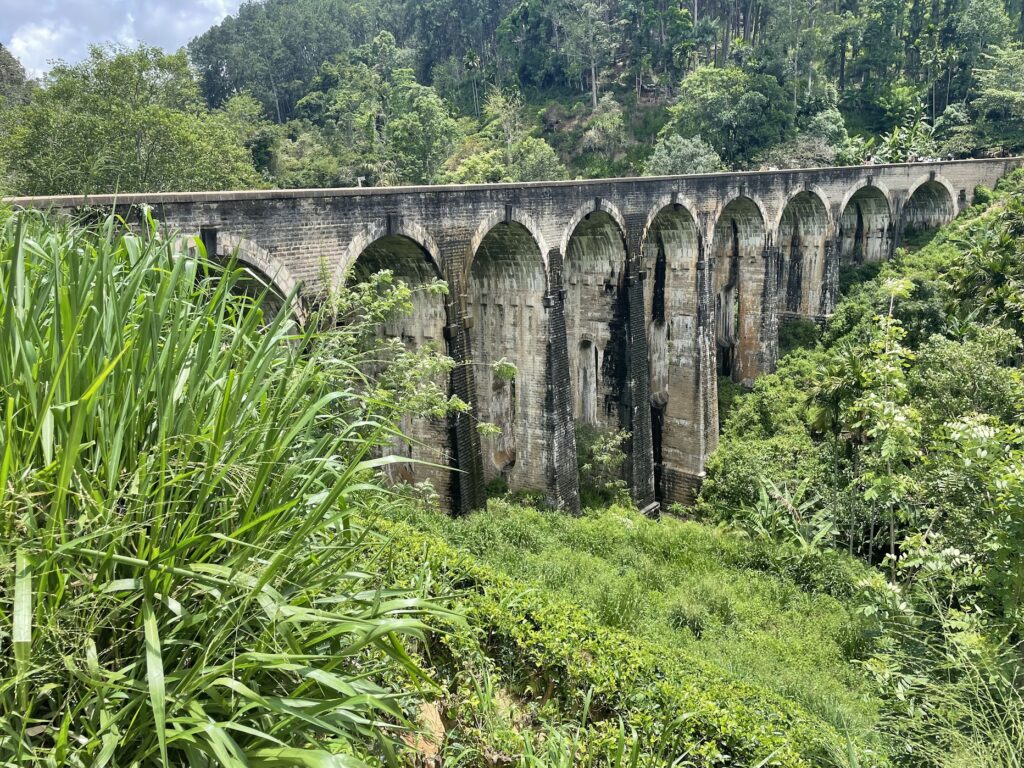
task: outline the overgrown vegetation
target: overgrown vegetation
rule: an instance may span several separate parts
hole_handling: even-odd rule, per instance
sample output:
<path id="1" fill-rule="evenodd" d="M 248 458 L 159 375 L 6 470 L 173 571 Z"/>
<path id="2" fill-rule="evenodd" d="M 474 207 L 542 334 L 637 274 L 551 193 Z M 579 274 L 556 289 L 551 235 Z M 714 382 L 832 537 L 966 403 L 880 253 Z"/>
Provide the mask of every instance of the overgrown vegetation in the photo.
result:
<path id="1" fill-rule="evenodd" d="M 487 510 L 462 521 L 423 509 L 409 511 L 409 521 L 503 573 L 587 610 L 597 625 L 633 634 L 700 675 L 716 675 L 772 692 L 796 703 L 843 734 L 849 731 L 868 744 L 879 704 L 870 698 L 865 676 L 852 664 L 867 648 L 854 598 L 856 580 L 869 572 L 851 560 L 835 559 L 796 546 L 778 545 L 691 522 L 650 521 L 628 507 L 614 505 L 578 519 L 493 500 Z"/>
<path id="2" fill-rule="evenodd" d="M 446 723 L 435 748 L 444 764 L 570 765 L 660 765 L 678 760 L 697 766 L 776 764 L 781 766 L 846 765 L 849 758 L 884 762 L 884 756 L 864 731 L 862 744 L 848 739 L 847 732 L 872 722 L 872 703 L 857 700 L 857 672 L 843 669 L 841 645 L 855 621 L 837 600 L 819 595 L 808 595 L 786 579 L 743 566 L 745 544 L 692 524 L 670 531 L 621 506 L 582 520 L 492 501 L 488 511 L 464 521 L 406 506 L 407 522 L 377 521 L 395 545 L 387 550 L 388 582 L 418 574 L 413 581 L 429 599 L 435 590 L 458 588 L 470 633 L 456 631 L 441 636 L 429 654 L 443 686 L 435 705 Z M 772 693 L 788 686 L 780 681 L 764 682 L 782 671 L 785 661 L 777 653 L 798 638 L 815 649 L 815 661 L 804 659 L 808 671 L 817 660 L 837 674 L 816 691 L 794 668 L 785 673 L 791 687 L 783 697 Z M 820 715 L 793 702 L 795 688 L 821 707 Z M 735 570 L 716 561 L 725 552 L 736 557 Z M 784 629 L 775 628 L 773 611 L 782 608 Z M 813 605 L 820 624 L 800 615 Z M 842 724 L 837 730 L 821 718 L 825 713 Z M 699 622 L 704 641 L 697 641 L 691 625 Z M 673 585 L 671 579 L 686 573 L 686 581 Z M 648 590 L 640 579 L 655 579 Z"/>
<path id="3" fill-rule="evenodd" d="M 411 307 L 411 292 L 385 272 L 326 301 L 301 330 L 293 321 L 290 301 L 253 288 L 253 275 L 207 261 L 200 245 L 166 237 L 148 217 L 134 231 L 115 218 L 77 222 L 32 212 L 4 212 L 0 234 L 0 379 L 3 383 L 0 543 L 0 760 L 10 765 L 359 765 L 438 757 L 447 764 L 654 765 L 684 755 L 693 765 L 828 765 L 850 726 L 865 735 L 874 714 L 851 693 L 859 684 L 838 661 L 853 650 L 854 618 L 828 590 L 805 594 L 766 555 L 754 566 L 747 544 L 691 525 L 675 533 L 618 506 L 588 522 L 498 505 L 458 534 L 452 520 L 430 512 L 419 494 L 386 489 L 373 481 L 401 416 L 460 409 L 433 384 L 451 361 L 378 336 L 380 322 Z M 776 684 L 778 668 L 758 661 L 779 610 L 790 626 L 778 647 L 798 638 L 837 674 L 819 687 Z M 589 469 L 615 494 L 623 434 L 597 435 Z M 554 550 L 565 568 L 557 588 L 536 569 Z M 594 600 L 579 607 L 571 590 L 589 578 Z M 416 531 L 398 517 L 444 533 L 450 541 Z M 513 546 L 537 552 L 514 569 Z M 845 701 L 839 720 L 824 705 L 836 695 Z M 693 590 L 669 585 L 688 572 Z M 753 641 L 731 634 L 740 627 L 758 632 Z M 582 536 L 577 554 L 567 558 L 572 535 Z M 869 738 L 854 745 L 859 754 L 873 754 Z M 486 557 L 476 542 L 498 543 Z"/>
<path id="4" fill-rule="evenodd" d="M 424 640 L 425 618 L 445 610 L 406 591 L 373 585 L 369 571 L 383 541 L 354 520 L 373 489 L 374 451 L 389 439 L 404 398 L 393 385 L 380 397 L 360 369 L 402 349 L 389 342 L 373 347 L 375 316 L 328 331 L 296 328 L 288 308 L 268 317 L 235 267 L 218 267 L 179 241 L 162 239 L 152 220 L 133 232 L 112 217 L 92 225 L 3 210 L 0 216 L 0 754 L 3 765 L 344 765 L 395 760 L 408 709 L 427 685 L 406 647 Z M 406 289 L 373 299 L 376 307 L 408 308 Z M 416 378 L 413 360 L 396 360 L 409 382 Z M 378 296 L 373 285 L 341 303 Z M 408 386 L 430 397 L 427 376 Z"/>
<path id="5" fill-rule="evenodd" d="M 818 348 L 793 353 L 733 408 L 701 494 L 701 516 L 729 522 L 765 540 L 796 540 L 817 551 L 832 546 L 877 567 L 861 585 L 865 614 L 875 622 L 879 640 L 866 666 L 885 701 L 884 728 L 901 748 L 898 760 L 915 765 L 1018 765 L 1024 748 L 1020 683 L 1024 580 L 1021 570 L 1024 500 L 1024 380 L 1020 369 L 1024 313 L 1021 272 L 1024 261 L 1024 175 L 1017 171 L 920 250 L 904 251 L 840 303 Z"/>
<path id="6" fill-rule="evenodd" d="M 779 354 L 783 356 L 797 349 L 814 347 L 820 335 L 819 325 L 815 321 L 805 318 L 787 318 L 780 324 L 779 333 Z"/>
<path id="7" fill-rule="evenodd" d="M 142 214 L 138 225 L 94 215 L 81 221 L 0 210 L 0 764 L 88 766 L 250 765 L 788 766 L 1018 767 L 1024 754 L 1024 551 L 1024 171 L 991 190 L 977 189 L 973 207 L 937 235 L 908 232 L 892 263 L 848 267 L 839 278 L 844 299 L 824 328 L 799 319 L 782 327 L 780 367 L 747 393 L 723 379 L 718 389 L 724 432 L 695 510 L 672 510 L 698 519 L 649 521 L 631 508 L 621 474 L 628 433 L 579 431 L 577 438 L 585 514 L 577 519 L 535 509 L 538 499 L 492 484 L 488 510 L 458 521 L 440 514 L 430 490 L 383 483 L 400 422 L 470 408 L 439 387 L 455 363 L 434 349 L 413 350 L 379 333 L 382 322 L 412 310 L 413 292 L 386 271 L 322 300 L 296 323 L 294 297 L 279 297 L 235 265 L 216 264 Z M 36 82 L 0 47 L 0 189 L 30 194 L 274 186 L 513 181 L 644 172 L 654 174 L 1001 154 L 1024 148 L 1024 5 L 1018 0 L 697 3 L 505 0 L 493 3 L 330 0 L 251 1 L 180 54 L 105 48 Z M 502 358 L 493 373 L 511 377 L 516 367 Z"/>
<path id="8" fill-rule="evenodd" d="M 385 271 L 324 301 L 300 329 L 286 300 L 254 287 L 252 274 L 206 261 L 201 246 L 169 237 L 145 216 L 136 231 L 117 219 L 75 221 L 4 211 L 0 229 L 0 376 L 3 410 L 0 474 L 0 759 L 10 765 L 347 765 L 403 762 L 506 765 L 907 766 L 1018 765 L 1024 733 L 1020 678 L 1024 378 L 1021 374 L 1024 173 L 1016 173 L 925 246 L 898 256 L 844 299 L 816 343 L 810 335 L 747 395 L 733 391 L 720 448 L 710 461 L 696 521 L 648 520 L 627 504 L 620 476 L 625 433 L 580 434 L 581 470 L 596 507 L 578 519 L 500 499 L 469 519 L 447 518 L 421 490 L 377 484 L 400 418 L 466 408 L 437 387 L 453 361 L 379 335 L 381 322 L 412 307 L 412 291 Z"/>
<path id="9" fill-rule="evenodd" d="M 625 452 L 630 434 L 623 430 L 604 430 L 581 425 L 576 431 L 577 461 L 578 466 L 581 504 L 584 508 L 600 508 L 616 502 L 628 503 L 629 492 L 623 477 L 623 469 L 627 457 Z"/>

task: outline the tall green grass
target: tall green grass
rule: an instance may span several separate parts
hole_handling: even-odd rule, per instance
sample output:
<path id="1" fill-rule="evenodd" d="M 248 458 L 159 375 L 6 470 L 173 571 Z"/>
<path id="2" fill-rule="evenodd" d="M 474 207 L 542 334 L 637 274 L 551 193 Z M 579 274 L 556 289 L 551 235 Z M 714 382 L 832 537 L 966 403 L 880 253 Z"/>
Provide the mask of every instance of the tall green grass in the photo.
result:
<path id="1" fill-rule="evenodd" d="M 884 617 L 880 627 L 883 633 L 879 650 L 865 664 L 886 698 L 881 727 L 899 747 L 899 764 L 940 768 L 1022 768 L 1024 764 L 1024 674 L 1021 669 L 1022 647 L 1011 643 L 1005 636 L 985 631 L 985 617 L 975 611 L 950 608 L 941 589 L 925 583 L 918 586 L 914 609 L 905 602 L 903 610 Z"/>
<path id="2" fill-rule="evenodd" d="M 357 364 L 341 355 L 373 335 L 357 324 L 336 331 L 298 330 L 286 307 L 272 318 L 240 287 L 241 271 L 217 266 L 160 235 L 150 219 L 135 233 L 114 217 L 87 225 L 29 212 L 0 212 L 0 765 L 105 766 L 213 766 L 357 765 L 360 755 L 394 762 L 407 696 L 423 682 L 404 645 L 422 636 L 424 615 L 440 609 L 407 593 L 372 587 L 367 570 L 380 543 L 351 519 L 382 460 L 370 456 L 393 436 L 390 405 L 378 406 Z"/>

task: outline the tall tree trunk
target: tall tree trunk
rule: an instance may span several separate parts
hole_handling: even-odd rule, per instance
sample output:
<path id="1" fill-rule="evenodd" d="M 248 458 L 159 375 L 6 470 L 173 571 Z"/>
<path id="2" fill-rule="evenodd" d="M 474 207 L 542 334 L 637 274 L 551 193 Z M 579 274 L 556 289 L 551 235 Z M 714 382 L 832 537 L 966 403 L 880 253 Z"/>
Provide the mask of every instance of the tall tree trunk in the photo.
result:
<path id="1" fill-rule="evenodd" d="M 936 84 L 931 65 L 928 66 L 928 78 L 931 85 L 931 122 L 934 127 L 936 118 Z"/>
<path id="2" fill-rule="evenodd" d="M 277 118 L 277 122 L 279 125 L 283 124 L 280 102 L 276 86 L 275 79 L 271 73 L 270 78 L 271 86 L 274 97 Z"/>
<path id="3" fill-rule="evenodd" d="M 728 59 L 730 46 L 730 38 L 732 27 L 733 17 L 731 9 L 727 18 L 726 16 L 725 22 L 722 26 L 722 37 L 721 46 L 718 57 L 716 57 L 716 65 L 723 67 L 726 65 Z"/>

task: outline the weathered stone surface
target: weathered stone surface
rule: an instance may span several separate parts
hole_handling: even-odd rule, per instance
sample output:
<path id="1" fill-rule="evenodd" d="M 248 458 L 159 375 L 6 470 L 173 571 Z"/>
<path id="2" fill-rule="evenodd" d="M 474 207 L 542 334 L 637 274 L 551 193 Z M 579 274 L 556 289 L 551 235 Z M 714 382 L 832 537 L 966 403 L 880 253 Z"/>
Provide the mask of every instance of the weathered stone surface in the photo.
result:
<path id="1" fill-rule="evenodd" d="M 541 489 L 553 505 L 573 512 L 579 508 L 574 425 L 628 429 L 632 437 L 627 476 L 638 504 L 693 499 L 718 436 L 716 368 L 746 385 L 776 364 L 778 325 L 796 316 L 820 320 L 835 308 L 840 264 L 887 259 L 904 236 L 945 223 L 967 205 L 977 184 L 991 185 L 1023 160 L 1006 159 L 652 178 L 470 186 L 228 192 L 13 199 L 14 205 L 67 210 L 114 206 L 130 217 L 137 206 L 147 205 L 170 232 L 200 238 L 221 258 L 234 254 L 264 279 L 308 297 L 345 283 L 354 273 L 386 266 L 413 283 L 440 275 L 451 287 L 447 300 L 418 298 L 413 316 L 385 330 L 413 345 L 433 342 L 459 362 L 450 380 L 451 391 L 473 404 L 473 413 L 454 417 L 448 425 L 416 420 L 405 425 L 413 441 L 396 444 L 395 450 L 460 470 L 452 473 L 413 467 L 396 470 L 403 479 L 431 479 L 456 513 L 481 506 L 487 481 L 500 477 L 513 489 Z M 482 419 L 503 427 L 502 437 L 480 439 L 475 426 Z M 514 380 L 495 376 L 491 364 L 503 358 L 517 366 Z"/>

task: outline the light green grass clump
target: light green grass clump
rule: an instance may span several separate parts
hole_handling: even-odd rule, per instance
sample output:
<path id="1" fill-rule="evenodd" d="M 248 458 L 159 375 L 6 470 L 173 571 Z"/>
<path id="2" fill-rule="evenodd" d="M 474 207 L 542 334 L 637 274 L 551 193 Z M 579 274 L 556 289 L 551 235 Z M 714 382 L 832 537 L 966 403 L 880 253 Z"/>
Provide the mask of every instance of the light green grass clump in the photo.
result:
<path id="1" fill-rule="evenodd" d="M 863 638 L 852 600 L 826 593 L 852 594 L 858 567 L 840 560 L 842 571 L 828 580 L 823 572 L 836 567 L 832 557 L 807 562 L 816 555 L 763 543 L 724 529 L 670 518 L 655 522 L 619 505 L 578 518 L 491 500 L 487 510 L 458 520 L 423 511 L 415 513 L 411 522 L 438 534 L 493 568 L 581 606 L 601 625 L 619 629 L 654 643 L 667 654 L 707 662 L 726 671 L 733 678 L 791 699 L 840 731 L 870 741 L 878 709 L 854 660 L 862 653 Z"/>

